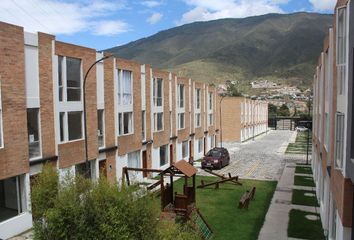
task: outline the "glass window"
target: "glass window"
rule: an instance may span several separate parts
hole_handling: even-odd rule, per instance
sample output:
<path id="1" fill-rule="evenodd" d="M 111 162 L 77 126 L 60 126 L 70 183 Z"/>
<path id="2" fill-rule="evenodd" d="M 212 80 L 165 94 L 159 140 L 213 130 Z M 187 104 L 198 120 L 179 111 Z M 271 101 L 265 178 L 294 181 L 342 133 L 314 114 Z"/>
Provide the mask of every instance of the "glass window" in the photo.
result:
<path id="1" fill-rule="evenodd" d="M 27 109 L 27 125 L 28 133 L 29 153 L 29 157 L 30 159 L 38 157 L 42 156 L 41 155 L 40 145 L 39 126 L 39 109 L 37 108 L 29 108 L 31 109 Z"/>
<path id="2" fill-rule="evenodd" d="M 342 168 L 343 161 L 344 141 L 344 114 L 342 113 L 337 112 L 336 115 L 336 125 L 335 134 L 336 138 L 335 147 L 335 164 L 337 168 Z"/>
<path id="3" fill-rule="evenodd" d="M 64 126 L 64 122 L 65 114 L 64 112 L 60 112 L 60 140 L 61 142 L 65 141 Z"/>
<path id="4" fill-rule="evenodd" d="M 184 129 L 185 125 L 185 114 L 183 113 L 179 113 L 178 116 L 178 123 L 179 129 Z"/>
<path id="5" fill-rule="evenodd" d="M 145 140 L 146 138 L 146 115 L 145 111 L 142 111 L 142 140 Z"/>
<path id="6" fill-rule="evenodd" d="M 156 113 L 154 114 L 154 118 L 155 124 L 154 122 L 155 131 L 159 131 L 163 130 L 163 113 L 161 112 L 160 113 Z"/>
<path id="7" fill-rule="evenodd" d="M 98 117 L 98 146 L 100 147 L 104 147 L 105 143 L 104 142 L 104 110 L 99 110 L 97 111 Z"/>
<path id="8" fill-rule="evenodd" d="M 91 178 L 91 166 L 92 162 L 90 161 L 88 165 L 88 170 L 86 167 L 86 162 L 75 165 L 75 173 L 76 175 L 80 175 L 86 178 Z"/>
<path id="9" fill-rule="evenodd" d="M 68 141 L 80 139 L 82 138 L 82 112 L 80 111 L 76 111 L 74 112 L 69 112 L 67 113 L 68 123 Z"/>
<path id="10" fill-rule="evenodd" d="M 128 167 L 135 168 L 139 168 L 141 167 L 140 156 L 140 151 L 135 151 L 137 152 L 128 153 L 127 157 L 128 159 L 128 164 L 127 162 Z M 138 172 L 133 171 L 129 171 L 129 176 L 133 181 L 136 180 L 139 174 Z"/>
<path id="11" fill-rule="evenodd" d="M 201 153 L 203 150 L 203 139 L 201 138 L 199 139 L 198 140 L 198 153 Z"/>
<path id="12" fill-rule="evenodd" d="M 118 104 L 121 105 L 131 105 L 132 103 L 132 93 L 133 89 L 132 84 L 132 73 L 131 71 L 123 70 L 118 70 Z"/>
<path id="13" fill-rule="evenodd" d="M 0 181 L 0 222 L 2 222 L 9 219 L 14 217 L 22 213 L 25 209 L 25 201 L 20 197 L 25 197 L 20 195 L 23 190 L 23 184 L 19 184 L 21 183 L 21 177 L 17 176 L 18 177 L 13 177 L 1 180 Z"/>
<path id="14" fill-rule="evenodd" d="M 213 108 L 213 96 L 211 92 L 209 92 L 209 110 L 212 110 Z"/>
<path id="15" fill-rule="evenodd" d="M 337 47 L 337 68 L 338 90 L 338 94 L 341 94 L 340 95 L 344 93 L 345 82 L 346 76 L 346 56 L 347 48 L 346 50 L 347 41 L 346 30 L 347 32 L 346 15 L 346 10 L 348 10 L 344 7 L 345 8 L 339 8 L 337 11 L 337 41 L 336 39 Z"/>
<path id="16" fill-rule="evenodd" d="M 196 126 L 194 127 L 200 127 L 201 125 L 201 114 L 200 113 L 196 113 L 195 116 L 195 124 Z"/>
<path id="17" fill-rule="evenodd" d="M 201 94 L 201 90 L 197 88 L 195 91 L 196 91 L 196 109 L 200 109 L 201 107 L 200 102 Z"/>
<path id="18" fill-rule="evenodd" d="M 63 101 L 63 77 L 62 70 L 63 72 L 62 66 L 63 58 L 62 56 L 58 56 L 58 83 L 59 93 L 58 91 L 59 97 L 59 101 Z"/>
<path id="19" fill-rule="evenodd" d="M 123 127 L 124 131 L 124 134 L 127 134 L 132 133 L 132 112 L 125 112 L 123 115 L 124 123 Z"/>
<path id="20" fill-rule="evenodd" d="M 119 113 L 118 116 L 118 121 L 119 135 L 123 135 L 130 134 L 133 132 L 133 127 L 132 122 L 133 124 L 132 116 L 132 112 L 125 112 L 123 113 Z"/>
<path id="21" fill-rule="evenodd" d="M 183 159 L 187 157 L 188 157 L 188 141 L 184 141 L 183 143 L 182 141 L 182 157 Z"/>
<path id="22" fill-rule="evenodd" d="M 208 119 L 209 125 L 210 127 L 213 123 L 213 114 L 208 114 Z"/>
<path id="23" fill-rule="evenodd" d="M 153 98 L 154 106 L 157 107 L 162 106 L 163 98 L 163 79 L 159 78 L 154 78 L 153 81 Z"/>
<path id="24" fill-rule="evenodd" d="M 81 101 L 81 60 L 79 59 L 66 57 L 66 65 L 67 75 L 66 73 L 67 81 L 67 101 Z"/>
<path id="25" fill-rule="evenodd" d="M 178 88 L 178 106 L 179 108 L 183 108 L 184 106 L 184 86 L 183 84 L 179 84 L 177 90 Z"/>
<path id="26" fill-rule="evenodd" d="M 160 166 L 163 166 L 167 164 L 168 162 L 168 145 L 163 145 L 165 146 L 161 146 L 160 149 L 159 156 L 160 154 Z"/>

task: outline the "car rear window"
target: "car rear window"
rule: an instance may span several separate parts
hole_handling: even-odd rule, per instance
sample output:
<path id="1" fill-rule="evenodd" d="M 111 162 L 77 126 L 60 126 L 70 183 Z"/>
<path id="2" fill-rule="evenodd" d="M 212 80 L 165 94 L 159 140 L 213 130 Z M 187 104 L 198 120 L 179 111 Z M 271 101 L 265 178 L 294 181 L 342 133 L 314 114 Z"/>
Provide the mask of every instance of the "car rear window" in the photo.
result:
<path id="1" fill-rule="evenodd" d="M 207 156 L 211 157 L 216 158 L 221 156 L 221 152 L 217 151 L 209 151 L 207 154 Z"/>

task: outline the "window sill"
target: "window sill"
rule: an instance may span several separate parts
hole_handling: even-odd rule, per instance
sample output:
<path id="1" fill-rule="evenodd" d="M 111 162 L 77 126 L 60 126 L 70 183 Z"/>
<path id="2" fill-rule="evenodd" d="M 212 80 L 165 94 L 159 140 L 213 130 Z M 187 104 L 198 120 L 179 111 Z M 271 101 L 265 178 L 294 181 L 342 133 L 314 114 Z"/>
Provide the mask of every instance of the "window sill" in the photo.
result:
<path id="1" fill-rule="evenodd" d="M 66 141 L 62 141 L 58 144 L 60 144 L 72 143 L 85 140 L 85 138 L 81 138 L 81 139 L 70 140 Z"/>
<path id="2" fill-rule="evenodd" d="M 156 131 L 153 131 L 153 133 L 159 133 L 164 131 L 164 129 Z"/>
<path id="3" fill-rule="evenodd" d="M 127 136 L 134 135 L 134 132 L 130 133 L 124 134 L 121 135 L 118 135 L 118 137 L 123 137 Z"/>

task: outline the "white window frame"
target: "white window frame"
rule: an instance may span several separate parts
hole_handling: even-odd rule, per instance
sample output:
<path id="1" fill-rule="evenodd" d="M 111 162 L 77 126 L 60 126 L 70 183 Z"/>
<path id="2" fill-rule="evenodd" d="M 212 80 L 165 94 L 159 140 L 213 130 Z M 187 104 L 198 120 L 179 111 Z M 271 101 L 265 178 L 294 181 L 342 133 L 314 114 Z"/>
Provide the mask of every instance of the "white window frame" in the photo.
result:
<path id="1" fill-rule="evenodd" d="M 83 113 L 84 115 L 83 111 L 69 111 L 63 112 L 61 111 L 58 113 L 59 117 L 59 125 L 60 127 L 60 114 L 62 113 L 64 114 L 63 123 L 63 140 L 61 140 L 60 135 L 60 133 L 59 134 L 59 142 L 61 143 L 65 143 L 79 141 L 84 139 L 85 137 L 84 126 Z M 70 140 L 69 139 L 69 133 L 68 118 L 68 114 L 73 112 L 81 112 L 81 138 Z M 59 127 L 59 133 L 60 131 L 60 129 Z"/>
<path id="2" fill-rule="evenodd" d="M 187 140 L 188 141 L 183 141 L 181 144 L 181 153 L 182 159 L 188 158 L 189 154 L 189 141 Z M 185 153 L 185 156 L 182 154 Z M 185 149 L 185 150 L 182 149 L 186 148 Z"/>
<path id="3" fill-rule="evenodd" d="M 82 59 L 78 58 L 64 56 L 58 55 L 58 72 L 57 70 L 58 78 L 58 90 L 57 88 L 58 96 L 58 101 L 61 103 L 65 103 L 65 102 L 69 103 L 82 102 L 83 98 L 83 73 L 82 68 L 83 70 L 83 63 Z M 67 93 L 68 89 L 67 84 L 67 58 L 77 59 L 80 60 L 80 100 L 78 101 L 68 101 L 67 98 Z M 61 77 L 62 85 L 59 85 L 59 78 L 60 80 L 59 71 L 59 64 L 61 64 L 61 73 L 60 71 Z M 60 88 L 62 88 L 62 101 L 59 101 L 60 97 Z M 61 57 L 61 61 L 60 63 L 60 59 Z"/>
<path id="4" fill-rule="evenodd" d="M 153 78 L 153 105 L 155 108 L 162 107 L 163 107 L 164 103 L 164 79 L 162 78 Z M 159 101 L 158 92 L 158 82 L 161 81 L 161 105 L 158 105 L 158 99 Z"/>
<path id="5" fill-rule="evenodd" d="M 178 114 L 178 129 L 180 130 L 185 129 L 185 113 L 183 112 L 179 113 Z M 183 121 L 180 120 L 183 119 Z"/>
<path id="6" fill-rule="evenodd" d="M 200 113 L 195 113 L 195 128 L 200 128 L 201 126 L 201 113 L 199 112 Z"/>
<path id="7" fill-rule="evenodd" d="M 121 136 L 125 136 L 134 134 L 134 112 L 132 111 L 126 112 L 119 112 L 118 115 L 118 135 Z M 130 131 L 128 133 L 124 133 L 124 116 L 125 114 L 129 114 L 131 116 L 130 127 Z M 121 114 L 121 118 L 120 117 Z M 121 121 L 119 120 L 121 119 Z M 129 129 L 129 126 L 128 127 Z"/>
<path id="8" fill-rule="evenodd" d="M 101 111 L 102 115 L 102 133 L 100 133 L 98 127 L 97 129 L 98 139 L 101 135 L 103 140 L 103 145 L 101 146 L 100 147 L 98 142 L 99 149 L 100 148 L 104 148 L 105 146 L 105 113 L 104 109 L 98 109 L 97 112 L 97 122 L 99 126 L 99 117 L 98 117 Z"/>
<path id="9" fill-rule="evenodd" d="M 38 130 L 38 134 L 39 150 L 39 155 L 35 157 L 31 158 L 29 158 L 30 160 L 42 158 L 42 144 L 41 131 L 41 127 L 40 112 L 40 108 L 27 108 L 27 113 L 28 115 L 28 110 L 31 109 L 36 109 L 37 111 L 37 118 Z M 31 142 L 29 138 L 28 141 L 29 146 Z"/>
<path id="10" fill-rule="evenodd" d="M 344 141 L 345 141 L 344 137 L 345 131 L 344 133 L 345 123 L 345 117 L 344 113 L 336 112 L 335 117 L 335 154 L 334 158 L 335 168 L 337 169 L 341 169 L 343 168 L 344 158 Z M 341 121 L 339 121 L 339 118 L 341 118 Z"/>
<path id="11" fill-rule="evenodd" d="M 347 32 L 347 8 L 348 7 L 344 6 L 336 9 L 336 30 L 337 28 L 336 35 L 336 53 L 337 75 L 337 81 L 338 83 L 337 92 L 339 95 L 343 95 L 345 87 L 346 79 L 347 57 L 347 43 L 348 39 Z M 344 15 L 343 20 L 343 36 L 339 36 L 340 32 L 339 15 L 342 10 Z M 343 52 L 341 51 L 340 50 L 340 45 L 343 45 Z M 341 41 L 338 39 L 343 38 Z M 339 55 L 342 53 L 344 56 Z"/>
<path id="12" fill-rule="evenodd" d="M 154 132 L 159 132 L 164 131 L 164 113 L 162 112 L 155 112 L 154 115 Z M 162 128 L 160 129 L 157 128 L 158 124 L 157 125 L 158 116 L 157 118 L 158 114 L 161 114 L 162 115 L 161 120 L 162 118 L 161 122 L 162 120 Z"/>
<path id="13" fill-rule="evenodd" d="M 144 110 L 142 110 L 142 141 L 145 141 L 146 139 L 146 111 Z"/>
<path id="14" fill-rule="evenodd" d="M 204 144 L 203 138 L 199 138 L 198 141 L 198 153 L 202 153 L 204 149 L 203 143 Z"/>
<path id="15" fill-rule="evenodd" d="M 167 145 L 160 146 L 159 151 L 159 166 L 162 167 L 168 164 L 169 162 L 169 149 L 168 145 L 169 147 L 168 143 Z M 161 163 L 161 148 L 165 148 L 165 161 L 163 165 Z"/>
<path id="16" fill-rule="evenodd" d="M 133 86 L 134 83 L 133 78 L 133 72 L 129 70 L 123 69 L 117 69 L 117 74 L 118 78 L 117 85 L 117 96 L 118 106 L 132 106 L 134 101 L 133 90 L 134 89 Z M 127 72 L 130 73 L 130 82 L 131 80 L 130 93 L 131 97 L 130 98 L 130 102 L 126 104 L 123 103 L 123 99 L 125 86 L 126 83 L 123 80 L 123 72 Z"/>
<path id="17" fill-rule="evenodd" d="M 178 84 L 177 87 L 177 105 L 179 109 L 184 109 L 185 107 L 185 89 L 184 84 Z M 182 99 L 181 97 L 181 90 L 183 94 Z"/>

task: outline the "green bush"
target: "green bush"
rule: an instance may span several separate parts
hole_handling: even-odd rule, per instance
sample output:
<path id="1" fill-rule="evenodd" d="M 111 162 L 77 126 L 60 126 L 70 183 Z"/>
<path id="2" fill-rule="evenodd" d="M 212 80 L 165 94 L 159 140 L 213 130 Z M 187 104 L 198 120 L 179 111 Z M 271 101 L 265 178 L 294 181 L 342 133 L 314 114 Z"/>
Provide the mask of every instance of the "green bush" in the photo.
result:
<path id="1" fill-rule="evenodd" d="M 75 178 L 67 176 L 65 181 L 59 184 L 58 179 L 58 174 L 49 168 L 45 167 L 43 171 L 39 176 L 33 188 L 36 196 L 32 200 L 36 210 L 36 218 L 34 224 L 34 239 L 142 239 L 196 239 L 197 237 L 194 232 L 177 224 L 168 225 L 160 223 L 158 219 L 160 212 L 155 200 L 150 195 L 146 193 L 142 196 L 137 194 L 137 187 L 122 188 L 118 188 L 116 184 L 109 184 L 106 179 L 100 179 L 96 183 L 79 176 Z"/>

